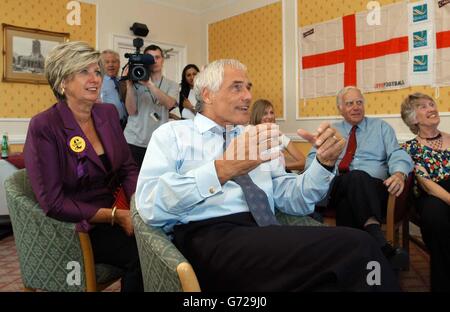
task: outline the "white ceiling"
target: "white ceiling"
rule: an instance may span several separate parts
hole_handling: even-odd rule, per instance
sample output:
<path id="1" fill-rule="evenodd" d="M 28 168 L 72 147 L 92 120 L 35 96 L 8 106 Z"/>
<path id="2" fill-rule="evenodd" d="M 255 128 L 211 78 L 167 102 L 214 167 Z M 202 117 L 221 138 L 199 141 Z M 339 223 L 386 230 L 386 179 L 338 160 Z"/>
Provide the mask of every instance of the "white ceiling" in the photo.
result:
<path id="1" fill-rule="evenodd" d="M 146 2 L 155 3 L 155 4 L 167 6 L 187 11 L 191 13 L 201 14 L 207 11 L 212 10 L 237 1 L 238 0 L 143 0 Z"/>

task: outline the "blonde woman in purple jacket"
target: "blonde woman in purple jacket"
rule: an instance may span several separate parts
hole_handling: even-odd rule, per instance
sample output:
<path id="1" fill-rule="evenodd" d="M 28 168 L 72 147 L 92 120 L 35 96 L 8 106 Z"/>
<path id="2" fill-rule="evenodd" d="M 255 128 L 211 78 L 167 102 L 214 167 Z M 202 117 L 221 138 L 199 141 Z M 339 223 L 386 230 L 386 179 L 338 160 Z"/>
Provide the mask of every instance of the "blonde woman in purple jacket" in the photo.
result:
<path id="1" fill-rule="evenodd" d="M 31 118 L 24 150 L 26 169 L 37 200 L 47 216 L 63 221 L 76 223 L 76 230 L 89 233 L 96 262 L 111 264 L 124 270 L 121 291 L 143 291 L 143 286 L 139 259 L 129 210 L 118 209 L 114 206 L 116 189 L 122 187 L 128 201 L 135 190 L 138 174 L 138 170 L 129 150 L 121 129 L 116 108 L 111 104 L 96 104 L 102 82 L 102 74 L 100 70 L 100 53 L 83 42 L 68 42 L 55 47 L 47 57 L 45 65 L 45 75 L 58 101 L 55 105 Z"/>

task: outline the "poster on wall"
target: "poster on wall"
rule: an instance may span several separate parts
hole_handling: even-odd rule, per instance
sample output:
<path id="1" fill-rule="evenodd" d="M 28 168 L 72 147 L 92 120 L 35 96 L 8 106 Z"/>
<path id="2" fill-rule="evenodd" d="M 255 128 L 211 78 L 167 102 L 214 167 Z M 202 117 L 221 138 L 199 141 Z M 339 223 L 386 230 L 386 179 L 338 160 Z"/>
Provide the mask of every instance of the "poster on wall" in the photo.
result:
<path id="1" fill-rule="evenodd" d="M 302 27 L 299 32 L 300 52 L 300 92 L 302 98 L 313 98 L 324 96 L 335 95 L 343 86 L 356 85 L 365 92 L 397 89 L 409 86 L 408 71 L 409 56 L 408 49 L 408 25 L 407 4 L 403 2 L 380 7 L 378 20 L 373 21 L 370 15 L 374 13 L 366 11 L 318 24 Z"/>
<path id="2" fill-rule="evenodd" d="M 409 61 L 409 69 L 410 85 L 430 85 L 433 83 L 434 71 L 434 53 L 435 41 L 433 3 L 427 0 L 407 4 L 408 6 L 409 32 L 409 48 L 410 52 Z"/>
<path id="3" fill-rule="evenodd" d="M 434 0 L 435 7 L 435 36 L 436 40 L 435 61 L 435 75 L 434 86 L 450 86 L 450 0 Z"/>

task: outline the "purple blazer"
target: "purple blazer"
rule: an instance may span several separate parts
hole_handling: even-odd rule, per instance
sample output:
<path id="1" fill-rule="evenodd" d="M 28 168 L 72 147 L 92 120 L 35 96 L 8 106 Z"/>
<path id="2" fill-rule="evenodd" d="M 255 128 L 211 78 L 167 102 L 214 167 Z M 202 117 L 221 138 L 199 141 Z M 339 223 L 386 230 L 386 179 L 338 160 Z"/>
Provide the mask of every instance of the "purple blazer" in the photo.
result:
<path id="1" fill-rule="evenodd" d="M 92 116 L 96 130 L 112 168 L 110 172 L 106 170 L 101 160 L 75 120 L 74 116 L 65 102 L 59 102 L 31 119 L 24 148 L 24 155 L 26 168 L 32 188 L 39 203 L 46 215 L 59 220 L 77 223 L 77 230 L 86 232 L 93 226 L 87 221 L 94 216 L 99 208 L 110 208 L 114 204 L 113 188 L 107 185 L 111 176 L 115 175 L 118 182 L 122 185 L 129 200 L 135 191 L 138 174 L 138 168 L 132 156 L 121 129 L 117 111 L 113 105 L 100 103 L 94 105 L 92 109 Z M 77 136 L 82 137 L 87 144 L 84 150 L 71 147 L 70 140 Z"/>

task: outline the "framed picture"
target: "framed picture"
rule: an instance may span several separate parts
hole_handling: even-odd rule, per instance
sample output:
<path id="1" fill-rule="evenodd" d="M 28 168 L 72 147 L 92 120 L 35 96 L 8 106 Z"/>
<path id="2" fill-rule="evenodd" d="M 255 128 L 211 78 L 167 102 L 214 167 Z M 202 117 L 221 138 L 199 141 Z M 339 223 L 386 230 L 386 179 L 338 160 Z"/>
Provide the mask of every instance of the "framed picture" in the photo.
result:
<path id="1" fill-rule="evenodd" d="M 53 47 L 68 40 L 70 34 L 64 33 L 51 32 L 14 26 L 6 24 L 2 24 L 3 32 L 3 81 L 8 82 L 21 82 L 28 83 L 47 84 L 44 74 L 44 65 L 46 56 Z"/>

